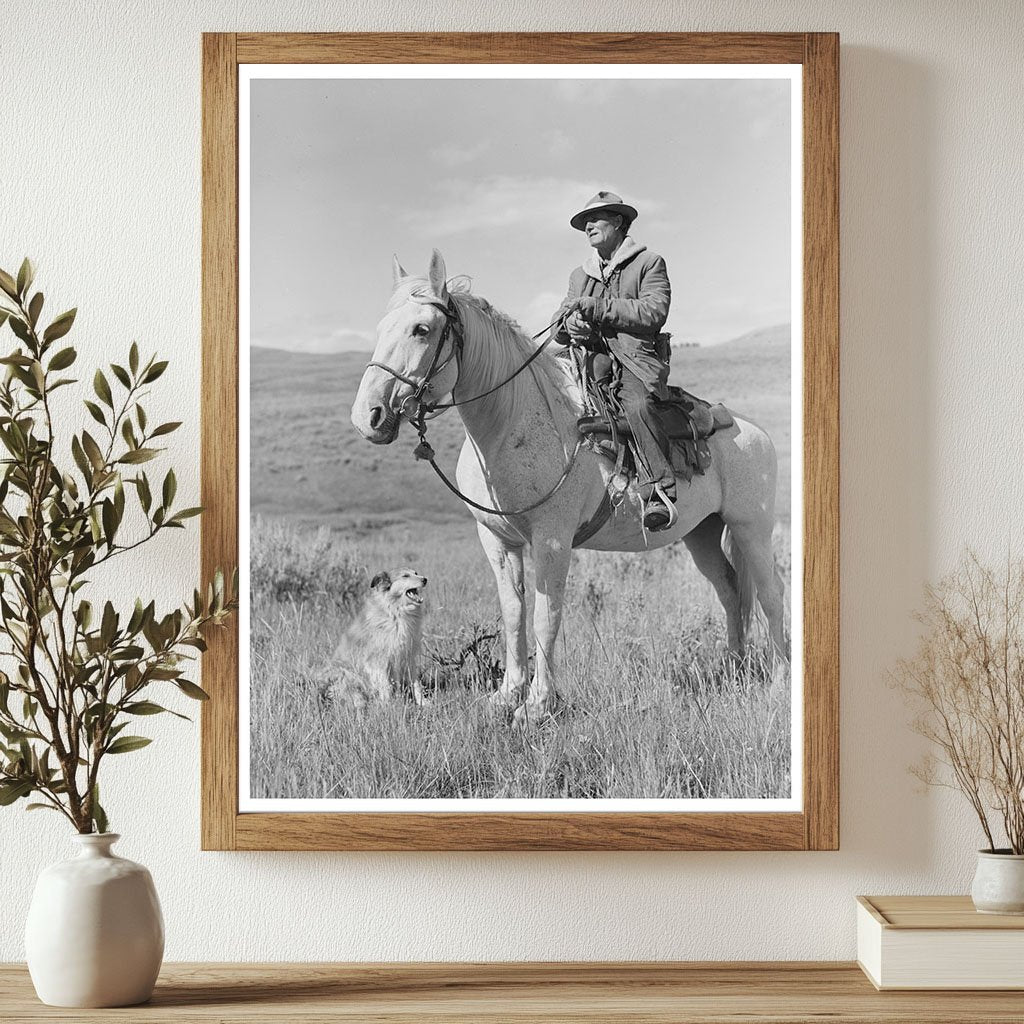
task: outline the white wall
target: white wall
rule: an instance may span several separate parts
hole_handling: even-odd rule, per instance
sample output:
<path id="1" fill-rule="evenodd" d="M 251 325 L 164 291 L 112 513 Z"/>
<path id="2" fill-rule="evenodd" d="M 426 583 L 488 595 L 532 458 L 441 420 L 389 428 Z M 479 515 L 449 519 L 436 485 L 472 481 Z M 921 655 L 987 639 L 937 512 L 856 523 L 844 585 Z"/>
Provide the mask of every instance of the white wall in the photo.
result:
<path id="1" fill-rule="evenodd" d="M 150 865 L 164 903 L 170 959 L 385 959 L 850 958 L 854 950 L 854 894 L 866 892 L 964 892 L 979 838 L 963 806 L 938 790 L 922 795 L 904 769 L 918 747 L 885 674 L 914 636 L 909 616 L 923 581 L 951 565 L 967 542 L 994 559 L 1021 545 L 1020 397 L 1024 202 L 1020 7 L 1014 0 L 797 2 L 654 0 L 551 5 L 541 2 L 239 2 L 7 0 L 0 38 L 0 267 L 31 253 L 56 306 L 81 306 L 75 337 L 85 364 L 118 357 L 132 338 L 174 360 L 156 406 L 188 422 L 174 448 L 183 493 L 198 492 L 200 222 L 199 35 L 202 30 L 839 30 L 842 38 L 842 850 L 815 854 L 242 854 L 198 852 L 198 730 L 176 721 L 160 722 L 158 743 L 118 763 L 105 799 L 123 839 L 120 852 Z M 35 872 L 72 846 L 57 817 L 19 811 L 0 810 L 0 960 L 22 958 L 21 929 Z M 197 530 L 176 535 L 137 566 L 139 585 L 168 603 L 190 592 L 197 569 Z"/>

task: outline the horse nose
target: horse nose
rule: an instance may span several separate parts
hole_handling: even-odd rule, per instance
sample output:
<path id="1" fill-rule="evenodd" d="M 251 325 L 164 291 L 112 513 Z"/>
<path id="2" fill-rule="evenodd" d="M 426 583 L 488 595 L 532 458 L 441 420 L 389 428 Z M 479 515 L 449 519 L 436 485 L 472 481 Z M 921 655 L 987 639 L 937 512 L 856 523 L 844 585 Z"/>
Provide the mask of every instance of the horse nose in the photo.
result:
<path id="1" fill-rule="evenodd" d="M 376 430 L 380 425 L 384 417 L 384 409 L 379 404 L 371 407 L 369 414 L 369 422 L 371 429 Z"/>

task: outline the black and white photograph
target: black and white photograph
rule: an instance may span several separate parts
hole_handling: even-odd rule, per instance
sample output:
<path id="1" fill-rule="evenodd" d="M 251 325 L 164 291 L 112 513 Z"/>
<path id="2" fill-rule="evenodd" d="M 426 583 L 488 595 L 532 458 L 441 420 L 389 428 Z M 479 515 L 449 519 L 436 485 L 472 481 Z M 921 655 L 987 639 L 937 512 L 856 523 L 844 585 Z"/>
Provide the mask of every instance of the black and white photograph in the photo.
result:
<path id="1" fill-rule="evenodd" d="M 799 66 L 751 65 L 247 66 L 239 84 L 239 294 L 240 810 L 799 810 L 801 806 L 802 474 L 801 86 Z"/>

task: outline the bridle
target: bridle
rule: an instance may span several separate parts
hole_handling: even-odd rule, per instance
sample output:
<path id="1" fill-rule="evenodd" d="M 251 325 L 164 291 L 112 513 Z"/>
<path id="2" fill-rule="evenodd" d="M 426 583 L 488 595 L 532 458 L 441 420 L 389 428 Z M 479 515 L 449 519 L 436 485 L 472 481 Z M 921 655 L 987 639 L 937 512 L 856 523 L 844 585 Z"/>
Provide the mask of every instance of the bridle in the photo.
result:
<path id="1" fill-rule="evenodd" d="M 425 403 L 423 396 L 431 388 L 434 378 L 444 370 L 452 360 L 456 359 L 457 369 L 461 370 L 461 358 L 464 341 L 464 336 L 461 319 L 455 306 L 450 297 L 447 302 L 427 296 L 412 296 L 412 300 L 438 309 L 445 317 L 445 323 L 427 371 L 419 381 L 379 361 L 369 361 L 366 366 L 380 368 L 399 381 L 413 387 L 414 391 L 405 396 L 397 410 L 393 406 L 391 411 L 401 417 L 405 417 L 415 425 L 422 419 L 436 415 L 441 411 L 461 403 Z M 416 402 L 416 415 L 410 415 L 406 408 L 410 401 Z M 442 361 L 441 356 L 447 341 L 451 341 L 451 350 Z"/>
<path id="2" fill-rule="evenodd" d="M 446 302 L 434 297 L 415 295 L 409 297 L 414 301 L 433 306 L 445 315 L 445 323 L 427 371 L 419 381 L 379 361 L 369 361 L 366 366 L 381 369 L 414 390 L 403 398 L 398 408 L 391 407 L 392 412 L 407 419 L 417 430 L 419 441 L 414 451 L 415 458 L 428 462 L 448 489 L 467 504 L 483 512 L 508 517 L 532 511 L 550 499 L 567 480 L 582 446 L 583 438 L 579 438 L 561 476 L 554 486 L 534 503 L 514 511 L 506 511 L 481 505 L 458 490 L 436 463 L 436 454 L 426 437 L 427 421 L 448 409 L 469 404 L 493 394 L 508 384 L 524 371 L 540 356 L 552 339 L 551 333 L 512 374 L 490 389 L 470 398 L 442 403 L 424 401 L 424 395 L 430 390 L 433 380 L 455 359 L 458 379 L 460 373 L 464 346 L 464 331 L 461 318 L 450 294 Z M 567 312 L 531 337 L 536 340 L 566 319 Z M 448 341 L 451 349 L 442 361 L 441 355 Z M 406 409 L 410 402 L 416 402 L 415 414 Z"/>

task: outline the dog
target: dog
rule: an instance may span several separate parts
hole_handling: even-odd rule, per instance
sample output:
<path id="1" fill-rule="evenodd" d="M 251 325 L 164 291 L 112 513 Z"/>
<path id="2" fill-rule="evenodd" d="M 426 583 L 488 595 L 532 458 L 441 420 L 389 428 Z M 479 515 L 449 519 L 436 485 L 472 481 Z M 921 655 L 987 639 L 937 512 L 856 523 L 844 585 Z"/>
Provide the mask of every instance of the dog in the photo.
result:
<path id="1" fill-rule="evenodd" d="M 369 596 L 363 609 L 346 630 L 334 653 L 321 694 L 326 703 L 346 702 L 360 710 L 373 701 L 387 702 L 398 692 L 410 694 L 418 705 L 423 705 L 425 700 L 417 669 L 421 648 L 427 581 L 425 577 L 409 569 L 378 573 L 371 581 Z"/>

